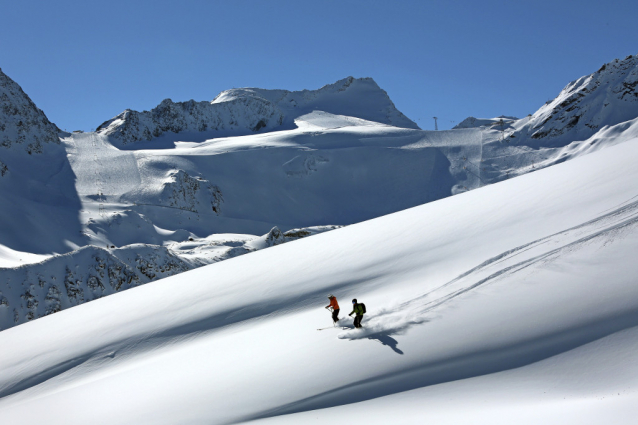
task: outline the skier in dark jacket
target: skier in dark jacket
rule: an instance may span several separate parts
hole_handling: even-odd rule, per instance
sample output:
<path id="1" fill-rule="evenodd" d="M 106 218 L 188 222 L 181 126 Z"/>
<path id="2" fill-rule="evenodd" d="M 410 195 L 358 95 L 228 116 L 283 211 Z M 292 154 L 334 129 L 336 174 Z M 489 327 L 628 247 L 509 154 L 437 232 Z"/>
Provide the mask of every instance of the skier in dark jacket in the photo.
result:
<path id="1" fill-rule="evenodd" d="M 364 315 L 366 311 L 365 306 L 363 303 L 357 303 L 357 299 L 353 299 L 352 301 L 353 307 L 353 311 L 348 315 L 351 316 L 353 315 L 351 314 L 355 314 L 354 324 L 355 328 L 362 328 L 361 323 L 363 316 Z"/>
<path id="2" fill-rule="evenodd" d="M 337 300 L 335 296 L 329 293 L 328 297 L 330 301 L 329 305 L 324 308 L 328 309 L 332 309 L 332 318 L 334 323 L 336 324 L 339 320 L 338 316 L 340 309 Z"/>

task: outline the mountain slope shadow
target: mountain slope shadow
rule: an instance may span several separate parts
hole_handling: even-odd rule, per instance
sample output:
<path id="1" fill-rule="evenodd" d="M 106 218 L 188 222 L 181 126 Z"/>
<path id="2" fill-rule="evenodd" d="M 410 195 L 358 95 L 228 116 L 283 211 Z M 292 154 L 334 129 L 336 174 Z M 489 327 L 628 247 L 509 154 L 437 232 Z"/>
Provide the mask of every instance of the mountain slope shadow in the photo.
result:
<path id="1" fill-rule="evenodd" d="M 59 145 L 44 146 L 43 154 L 24 155 L 20 152 L 3 152 L 3 161 L 7 164 L 8 172 L 0 180 L 0 197 L 4 204 L 0 211 L 0 244 L 8 247 L 13 250 L 38 254 L 61 253 L 69 252 L 77 245 L 84 245 L 88 242 L 83 235 L 79 214 L 82 207 L 75 185 L 76 177 L 69 163 L 64 147 Z"/>

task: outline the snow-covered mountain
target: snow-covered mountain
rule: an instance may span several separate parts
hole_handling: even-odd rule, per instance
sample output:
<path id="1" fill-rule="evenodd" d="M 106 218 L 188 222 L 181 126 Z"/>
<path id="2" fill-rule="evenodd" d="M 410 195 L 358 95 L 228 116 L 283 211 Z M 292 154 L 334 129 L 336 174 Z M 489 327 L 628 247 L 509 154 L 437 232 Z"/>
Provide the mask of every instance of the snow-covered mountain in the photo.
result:
<path id="1" fill-rule="evenodd" d="M 74 304 L 61 283 L 66 277 L 66 269 L 72 270 L 86 301 L 114 292 L 106 279 L 97 291 L 91 287 L 97 263 L 112 262 L 123 270 L 114 279 L 135 275 L 137 279 L 123 289 L 169 275 L 162 271 L 168 258 L 179 266 L 169 268 L 170 274 L 253 251 L 274 244 L 260 239 L 279 240 L 274 234 L 318 226 L 323 229 L 361 222 L 536 171 L 638 137 L 638 116 L 631 92 L 636 70 L 635 58 L 630 56 L 568 86 L 558 98 L 578 98 L 569 108 L 556 100 L 550 114 L 549 104 L 524 119 L 505 116 L 489 119 L 469 118 L 451 131 L 423 131 L 397 111 L 385 92 L 372 80 L 348 78 L 314 91 L 235 89 L 223 92 L 211 102 L 163 103 L 151 112 L 128 111 L 103 125 L 96 133 L 63 134 L 62 144 L 42 143 L 44 153 L 30 155 L 23 150 L 6 160 L 9 171 L 0 183 L 0 196 L 11 201 L 0 207 L 0 267 L 0 296 L 9 304 L 0 325 L 8 326 L 44 315 L 48 288 L 54 285 L 66 300 L 60 303 L 62 309 Z M 550 116 L 553 130 L 538 137 L 543 117 Z M 587 117 L 572 127 L 565 115 L 577 112 Z M 598 130 L 584 124 L 593 121 L 608 124 Z M 139 272 L 138 264 L 153 271 L 154 278 Z M 606 107 L 599 103 L 602 97 L 616 100 Z M 20 161 L 39 160 L 37 167 Z M 46 268 L 57 270 L 46 277 Z M 34 299 L 40 307 L 32 310 Z"/>
<path id="2" fill-rule="evenodd" d="M 459 124 L 458 128 L 482 128 L 485 134 L 493 133 L 499 136 L 482 142 L 480 164 L 473 167 L 476 174 L 480 168 L 483 183 L 491 183 L 538 170 L 614 144 L 635 136 L 638 125 L 638 56 L 629 55 L 623 60 L 616 60 L 604 65 L 593 74 L 584 76 L 568 84 L 554 100 L 549 101 L 533 114 L 518 120 L 511 117 L 500 117 L 492 119 L 479 119 L 471 117 Z"/>
<path id="3" fill-rule="evenodd" d="M 412 424 L 631 424 L 636 417 L 638 402 L 638 288 L 635 277 L 638 273 L 638 204 L 636 196 L 638 137 L 574 160 L 414 208 L 200 268 L 91 302 L 0 332 L 0 365 L 0 416 L 5 423 L 36 424 L 161 424 L 299 423 L 341 420 L 374 424 L 393 422 Z M 367 305 L 362 330 L 354 329 L 348 314 L 352 297 Z M 342 307 L 340 327 L 334 328 L 325 309 L 328 292 L 336 295 Z"/>
<path id="4" fill-rule="evenodd" d="M 224 135 L 237 135 L 293 128 L 294 119 L 316 110 L 354 117 L 400 127 L 418 129 L 417 125 L 396 109 L 389 97 L 371 78 L 348 78 L 333 83 L 316 90 L 290 91 L 284 90 L 270 90 L 255 88 L 245 88 L 228 90 L 221 93 L 210 102 L 197 102 L 193 100 L 185 102 L 174 102 L 170 99 L 165 99 L 153 110 L 141 112 L 127 110 L 97 127 L 97 133 L 109 136 L 123 145 L 159 137 L 167 133 L 176 134 L 184 132 L 205 133 L 209 137 Z"/>
<path id="5" fill-rule="evenodd" d="M 0 146 L 5 149 L 0 150 L 4 157 L 9 149 L 13 152 L 18 151 L 23 151 L 30 155 L 43 153 L 43 144 L 53 143 L 60 144 L 58 135 L 60 131 L 32 101 L 19 85 L 0 70 Z M 4 166 L 2 176 L 6 173 Z"/>
<path id="6" fill-rule="evenodd" d="M 555 99 L 545 104 L 514 132 L 509 135 L 511 143 L 519 144 L 523 143 L 534 148 L 563 146 L 570 142 L 588 139 L 605 126 L 611 126 L 638 118 L 638 56 L 629 55 L 623 60 L 616 60 L 604 65 L 594 73 L 580 78 L 568 84 Z"/>
<path id="7" fill-rule="evenodd" d="M 503 131 L 508 143 L 521 146 L 527 146 L 535 149 L 548 148 L 561 148 L 573 142 L 587 140 L 604 127 L 609 127 L 638 118 L 638 55 L 630 55 L 622 60 L 617 59 L 601 66 L 599 70 L 569 83 L 553 100 L 547 102 L 533 114 L 520 120 L 514 117 L 504 116 L 489 119 L 469 117 L 457 125 L 455 129 L 482 127 L 493 127 Z"/>
<path id="8" fill-rule="evenodd" d="M 0 209 L 0 252 L 5 248 L 21 258 L 33 253 L 65 252 L 82 243 L 81 228 L 78 217 L 81 206 L 75 187 L 75 176 L 69 164 L 64 146 L 60 144 L 59 130 L 32 101 L 16 83 L 0 70 L 0 198 L 2 202 Z"/>

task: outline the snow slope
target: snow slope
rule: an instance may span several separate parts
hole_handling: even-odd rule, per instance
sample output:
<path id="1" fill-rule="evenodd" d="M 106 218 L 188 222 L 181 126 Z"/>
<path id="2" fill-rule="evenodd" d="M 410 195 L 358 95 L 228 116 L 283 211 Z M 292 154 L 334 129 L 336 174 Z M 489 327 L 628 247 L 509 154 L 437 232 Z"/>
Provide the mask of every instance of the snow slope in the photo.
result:
<path id="1" fill-rule="evenodd" d="M 269 423 L 291 423 L 335 417 L 369 423 L 385 423 L 389 417 L 404 423 L 626 423 L 637 414 L 638 284 L 635 257 L 638 247 L 637 138 L 562 164 L 428 204 L 197 269 L 89 303 L 1 332 L 0 345 L 13 348 L 0 353 L 0 416 L 9 423 L 49 424 L 228 424 L 262 419 Z M 363 330 L 330 328 L 330 318 L 323 308 L 328 291 L 336 294 L 345 314 L 354 296 L 369 307 Z"/>
<path id="2" fill-rule="evenodd" d="M 316 112 L 297 118 L 299 128 L 256 135 L 212 139 L 199 143 L 179 142 L 169 149 L 120 150 L 113 147 L 108 137 L 97 134 L 81 134 L 65 139 L 73 171 L 84 178 L 78 179 L 77 190 L 87 206 L 101 204 L 108 211 L 130 209 L 146 216 L 157 226 L 167 229 L 181 228 L 201 236 L 216 233 L 264 234 L 275 225 L 285 230 L 316 225 L 345 225 L 449 196 L 455 183 L 449 171 L 449 162 L 439 149 L 428 146 L 404 148 L 424 138 L 422 131 L 399 128 L 360 119 Z"/>
<path id="3" fill-rule="evenodd" d="M 277 227 L 283 231 L 316 226 L 349 225 L 532 172 L 638 137 L 635 84 L 636 57 L 604 65 L 599 71 L 568 85 L 558 97 L 527 118 L 500 117 L 491 119 L 469 118 L 452 131 L 420 131 L 396 109 L 385 93 L 371 79 L 348 78 L 314 91 L 235 89 L 223 92 L 211 102 L 163 103 L 152 111 L 140 113 L 131 111 L 106 123 L 97 133 L 66 134 L 62 144 L 41 143 L 47 152 L 30 154 L 13 146 L 7 151 L 19 156 L 4 161 L 11 165 L 0 182 L 0 195 L 9 201 L 0 208 L 4 227 L 0 229 L 0 292 L 10 307 L 1 317 L 0 329 L 46 314 L 50 287 L 62 294 L 50 302 L 62 308 L 110 293 L 110 276 L 94 289 L 95 265 L 111 261 L 120 268 L 111 278 L 116 283 L 131 273 L 141 280 L 116 287 L 126 288 L 164 276 L 165 261 L 180 263 L 169 274 L 252 251 L 247 243 Z M 35 123 L 29 135 L 54 134 L 57 128 L 48 122 L 16 84 L 5 79 L 10 104 L 3 109 L 20 113 L 6 118 L 8 133 L 18 133 L 16 117 Z M 67 266 L 74 271 L 75 284 L 65 286 Z M 74 297 L 76 286 L 87 293 L 85 298 Z M 109 252 L 128 252 L 126 262 Z M 261 119 L 275 122 L 254 130 Z M 150 278 L 138 269 L 155 270 Z M 580 122 L 570 125 L 577 114 Z"/>

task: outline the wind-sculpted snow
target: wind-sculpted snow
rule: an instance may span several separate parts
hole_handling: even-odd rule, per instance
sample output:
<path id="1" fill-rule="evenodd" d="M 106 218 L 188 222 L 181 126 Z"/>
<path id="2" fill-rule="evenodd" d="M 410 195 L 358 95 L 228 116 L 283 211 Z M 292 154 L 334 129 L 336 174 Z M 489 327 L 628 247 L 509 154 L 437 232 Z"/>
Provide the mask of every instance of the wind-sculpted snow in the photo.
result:
<path id="1" fill-rule="evenodd" d="M 130 210 L 116 211 L 118 212 L 107 213 L 94 218 L 89 218 L 86 225 L 85 234 L 90 237 L 93 245 L 107 247 L 113 245 L 118 247 L 138 243 L 157 245 L 162 245 L 168 241 L 178 242 L 185 241 L 195 236 L 193 234 L 182 229 L 171 231 L 159 228 L 152 223 L 153 222 L 143 215 Z"/>
<path id="2" fill-rule="evenodd" d="M 408 128 L 418 129 L 417 125 L 398 111 L 386 93 L 370 78 L 356 79 L 349 77 L 333 84 L 327 85 L 317 90 L 289 91 L 252 88 L 232 89 L 221 93 L 211 102 L 196 102 L 192 100 L 185 102 L 174 102 L 167 98 L 151 111 L 140 112 L 128 110 L 99 126 L 96 132 L 112 137 L 120 143 L 124 145 L 144 140 L 148 141 L 168 133 L 196 132 L 205 133 L 210 137 L 219 137 L 219 135 L 239 135 L 283 129 L 292 129 L 296 118 L 316 110 L 342 115 L 357 117 L 367 120 Z"/>

